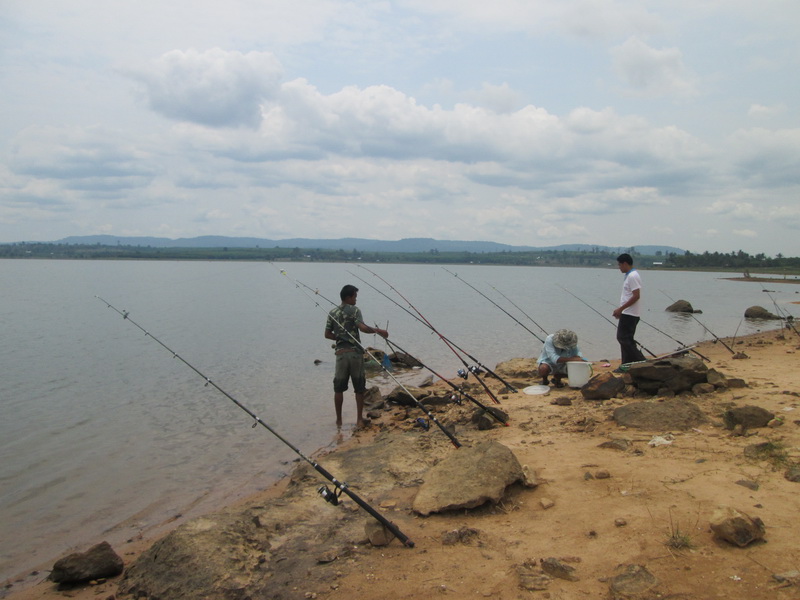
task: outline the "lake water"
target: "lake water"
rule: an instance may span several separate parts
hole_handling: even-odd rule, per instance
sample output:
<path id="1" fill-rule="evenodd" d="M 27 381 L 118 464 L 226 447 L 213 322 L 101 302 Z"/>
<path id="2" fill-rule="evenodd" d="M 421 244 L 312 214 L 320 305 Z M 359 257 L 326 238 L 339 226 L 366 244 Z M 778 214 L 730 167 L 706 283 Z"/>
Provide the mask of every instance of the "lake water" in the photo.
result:
<path id="1" fill-rule="evenodd" d="M 167 351 L 95 297 L 106 299 L 264 420 L 308 456 L 337 441 L 332 402 L 333 352 L 322 334 L 329 303 L 292 281 L 305 283 L 335 301 L 344 282 L 360 287 L 358 302 L 368 323 L 388 327 L 394 340 L 442 375 L 452 377 L 464 365 L 431 331 L 358 278 L 365 280 L 408 308 L 404 300 L 364 268 L 347 264 L 4 260 L 0 262 L 0 324 L 2 328 L 0 410 L 0 580 L 17 575 L 106 538 L 113 545 L 142 533 L 152 534 L 173 516 L 192 517 L 268 487 L 289 470 L 298 456 L 263 428 L 255 428 L 247 415 Z M 566 292 L 571 292 L 610 318 L 623 280 L 618 270 L 471 266 L 447 267 L 498 303 L 535 333 L 544 336 L 528 315 L 549 332 L 565 326 L 578 332 L 584 355 L 593 360 L 619 358 L 613 326 Z M 438 265 L 366 265 L 403 294 L 441 333 L 489 367 L 512 357 L 537 356 L 542 343 L 492 304 Z M 774 311 L 773 298 L 785 310 L 796 315 L 799 285 L 770 283 L 771 297 L 762 291 L 762 284 L 725 281 L 720 274 L 644 271 L 644 320 L 686 344 L 712 337 L 693 317 L 664 313 L 672 298 L 684 298 L 705 312 L 697 318 L 719 337 L 781 326 L 743 321 L 745 308 L 758 304 Z M 655 354 L 675 349 L 677 342 L 642 323 L 637 338 Z M 345 394 L 345 423 L 354 422 L 353 392 Z M 396 384 L 384 375 L 376 380 L 386 392 Z M 383 340 L 363 335 L 364 342 L 386 350 Z M 421 380 L 427 372 L 416 372 L 405 381 Z M 528 316 L 517 311 L 498 291 L 518 305 Z"/>

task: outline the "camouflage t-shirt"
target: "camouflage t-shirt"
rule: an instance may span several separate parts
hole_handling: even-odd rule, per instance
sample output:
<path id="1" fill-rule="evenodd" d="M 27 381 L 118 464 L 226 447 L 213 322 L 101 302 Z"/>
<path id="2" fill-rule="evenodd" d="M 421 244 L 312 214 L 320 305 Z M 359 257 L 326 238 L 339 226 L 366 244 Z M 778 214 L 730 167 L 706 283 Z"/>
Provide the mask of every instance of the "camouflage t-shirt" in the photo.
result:
<path id="1" fill-rule="evenodd" d="M 325 329 L 333 332 L 336 337 L 335 349 L 354 348 L 361 350 L 359 331 L 358 324 L 363 322 L 362 314 L 358 307 L 348 304 L 342 304 L 333 309 L 329 312 L 326 324 Z"/>

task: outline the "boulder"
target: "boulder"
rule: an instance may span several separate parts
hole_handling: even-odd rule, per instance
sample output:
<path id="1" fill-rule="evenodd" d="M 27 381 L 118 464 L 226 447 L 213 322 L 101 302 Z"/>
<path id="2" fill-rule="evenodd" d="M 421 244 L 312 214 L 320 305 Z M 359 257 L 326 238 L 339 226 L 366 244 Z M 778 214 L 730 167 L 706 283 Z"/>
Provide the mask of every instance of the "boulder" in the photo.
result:
<path id="1" fill-rule="evenodd" d="M 667 400 L 662 402 L 646 401 L 635 402 L 615 409 L 613 416 L 618 425 L 654 431 L 687 430 L 706 422 L 706 418 L 698 406 L 688 401 L 676 398 Z"/>
<path id="2" fill-rule="evenodd" d="M 773 413 L 761 407 L 752 405 L 748 405 L 740 407 L 735 407 L 728 410 L 723 414 L 723 420 L 727 429 L 732 430 L 738 425 L 741 425 L 743 429 L 759 428 L 764 427 L 776 416 Z"/>
<path id="3" fill-rule="evenodd" d="M 104 541 L 94 546 L 84 553 L 74 553 L 60 559 L 55 563 L 49 577 L 53 582 L 69 584 L 85 582 L 90 580 L 113 577 L 122 573 L 124 566 L 123 560 L 116 554 L 108 542 Z"/>
<path id="4" fill-rule="evenodd" d="M 800 483 L 800 464 L 793 464 L 785 471 L 784 476 L 788 481 Z"/>
<path id="5" fill-rule="evenodd" d="M 625 383 L 623 379 L 615 376 L 609 372 L 605 372 L 592 377 L 581 389 L 581 393 L 586 400 L 603 400 L 613 398 L 625 389 Z"/>
<path id="6" fill-rule="evenodd" d="M 677 394 L 686 391 L 690 391 L 696 383 L 707 383 L 707 373 L 708 369 L 701 359 L 693 356 L 682 356 L 678 357 L 671 357 L 658 360 L 632 364 L 628 371 L 634 385 L 640 390 L 652 394 L 656 394 L 662 389 L 668 389 Z"/>
<path id="7" fill-rule="evenodd" d="M 688 313 L 693 313 L 695 312 L 690 302 L 681 299 L 676 301 L 665 309 L 667 312 Z"/>
<path id="8" fill-rule="evenodd" d="M 405 406 L 416 406 L 415 400 L 420 401 L 429 395 L 429 392 L 422 389 L 411 386 L 405 386 L 405 390 L 402 386 L 397 386 L 385 396 L 385 401 Z M 407 393 L 406 390 L 411 394 L 412 394 L 414 399 Z"/>
<path id="9" fill-rule="evenodd" d="M 459 451 L 450 454 L 427 472 L 413 503 L 413 510 L 424 516 L 434 513 L 474 508 L 489 502 L 494 503 L 499 502 L 508 486 L 518 481 L 525 482 L 525 475 L 523 469 L 513 452 L 507 447 L 494 440 L 477 444 L 472 447 L 462 447 Z"/>
<path id="10" fill-rule="evenodd" d="M 513 378 L 530 379 L 532 375 L 537 369 L 536 359 L 532 358 L 515 358 L 499 363 L 493 371 L 503 378 Z"/>
<path id="11" fill-rule="evenodd" d="M 765 532 L 764 522 L 758 517 L 752 517 L 731 507 L 720 507 L 713 513 L 710 523 L 711 531 L 719 538 L 740 547 L 744 547 L 755 541 L 763 539 Z"/>
<path id="12" fill-rule="evenodd" d="M 781 320 L 781 317 L 770 312 L 764 308 L 759 306 L 752 306 L 747 308 L 744 314 L 744 317 L 747 318 L 767 320 Z"/>

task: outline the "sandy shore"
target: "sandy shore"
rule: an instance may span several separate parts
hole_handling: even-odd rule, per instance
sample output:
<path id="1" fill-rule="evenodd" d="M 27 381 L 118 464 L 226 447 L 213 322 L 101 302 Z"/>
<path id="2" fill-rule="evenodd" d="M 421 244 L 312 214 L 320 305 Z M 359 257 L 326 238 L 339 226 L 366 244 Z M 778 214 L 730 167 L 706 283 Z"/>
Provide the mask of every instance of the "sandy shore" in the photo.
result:
<path id="1" fill-rule="evenodd" d="M 417 544 L 412 550 L 396 542 L 381 548 L 344 541 L 337 560 L 296 573 L 296 585 L 281 589 L 281 598 L 416 598 L 463 595 L 497 598 L 608 599 L 608 581 L 623 564 L 641 564 L 658 578 L 660 598 L 738 598 L 781 600 L 800 599 L 800 586 L 778 582 L 772 575 L 800 570 L 797 517 L 800 513 L 800 485 L 783 477 L 787 464 L 800 461 L 800 338 L 790 330 L 774 330 L 735 340 L 734 349 L 749 357 L 736 360 L 721 343 L 706 342 L 697 348 L 719 372 L 743 379 L 748 386 L 690 398 L 709 417 L 706 425 L 687 431 L 641 431 L 618 426 L 611 416 L 613 410 L 634 400 L 585 401 L 577 389 L 553 389 L 546 395 L 502 394 L 502 407 L 511 417 L 511 427 L 458 432 L 465 445 L 489 438 L 501 442 L 536 473 L 541 484 L 534 489 L 512 487 L 500 504 L 452 514 L 418 517 L 410 509 L 416 487 L 405 487 L 371 500 Z M 716 539 L 709 529 L 710 515 L 720 505 L 732 506 L 764 521 L 767 540 L 741 549 Z M 119 598 L 116 580 L 61 592 L 40 573 L 9 583 L 4 593 L 13 600 Z M 755 404 L 783 417 L 784 425 L 734 435 L 722 426 L 721 414 L 728 407 Z M 369 446 L 381 430 L 403 435 L 421 435 L 407 425 L 416 415 L 401 408 L 386 412 L 369 430 L 358 434 L 324 459 L 335 463 L 336 454 L 354 446 Z M 553 577 L 545 590 L 533 592 L 520 586 L 520 573 L 551 556 L 575 568 L 576 582 Z M 784 451 L 780 460 L 751 460 L 744 455 L 744 447 L 769 440 Z M 155 539 L 137 539 L 115 549 L 128 565 L 153 544 Z M 265 493 L 242 503 L 242 507 L 266 502 L 285 493 L 289 482 L 284 480 Z M 433 436 L 444 437 L 433 428 L 424 435 L 436 440 L 429 451 L 443 455 L 454 450 Z M 460 543 L 445 543 L 443 535 L 456 530 L 475 531 Z M 631 447 L 623 451 L 598 447 L 610 439 L 627 439 Z M 650 446 L 654 434 L 673 437 L 669 445 Z M 677 533 L 688 543 L 682 549 L 669 545 Z M 616 368 L 615 361 L 607 367 L 595 366 L 595 373 Z M 609 477 L 595 477 L 602 470 Z"/>

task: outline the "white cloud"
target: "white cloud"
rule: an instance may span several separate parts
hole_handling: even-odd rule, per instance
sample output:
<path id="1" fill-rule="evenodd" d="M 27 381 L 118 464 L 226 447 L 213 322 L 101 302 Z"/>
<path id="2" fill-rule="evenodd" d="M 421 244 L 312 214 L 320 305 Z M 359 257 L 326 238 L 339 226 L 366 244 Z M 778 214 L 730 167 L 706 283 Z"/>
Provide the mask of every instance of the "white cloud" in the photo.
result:
<path id="1" fill-rule="evenodd" d="M 144 85 L 148 103 L 153 110 L 171 119 L 182 120 L 218 127 L 223 126 L 234 127 L 241 126 L 258 127 L 261 117 L 260 104 L 270 98 L 277 90 L 284 71 L 276 59 L 271 53 L 226 51 L 216 48 L 201 52 L 191 49 L 186 51 L 172 50 L 151 63 L 148 69 L 128 69 L 128 73 Z"/>
<path id="2" fill-rule="evenodd" d="M 637 37 L 631 37 L 619 46 L 613 48 L 611 52 L 618 75 L 634 92 L 650 96 L 672 95 L 677 96 L 691 96 L 697 94 L 693 76 L 684 65 L 682 52 L 676 48 L 654 49 Z"/>

